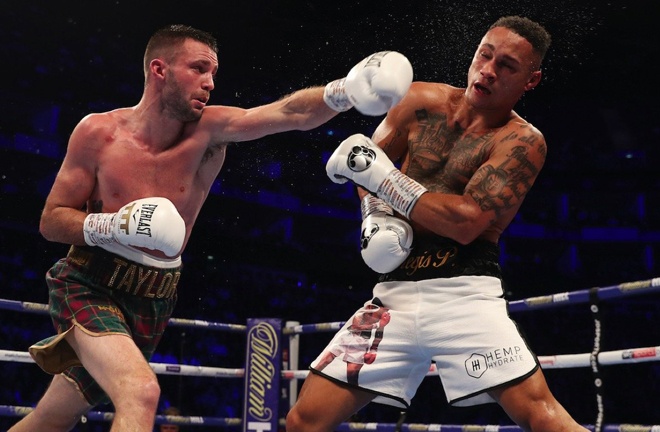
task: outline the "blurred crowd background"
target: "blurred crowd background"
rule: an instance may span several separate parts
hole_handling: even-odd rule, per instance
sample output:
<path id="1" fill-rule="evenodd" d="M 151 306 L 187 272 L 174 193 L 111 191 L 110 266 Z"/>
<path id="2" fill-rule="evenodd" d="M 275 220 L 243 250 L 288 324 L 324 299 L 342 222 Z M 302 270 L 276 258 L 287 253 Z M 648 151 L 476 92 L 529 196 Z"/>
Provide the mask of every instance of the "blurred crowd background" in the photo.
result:
<path id="1" fill-rule="evenodd" d="M 61 162 L 71 130 L 85 114 L 136 104 L 143 90 L 142 54 L 150 33 L 165 24 L 184 23 L 209 31 L 218 38 L 220 68 L 210 103 L 248 107 L 269 102 L 302 87 L 320 85 L 345 75 L 353 65 L 372 52 L 391 49 L 404 53 L 414 66 L 415 80 L 444 82 L 463 87 L 471 56 L 486 28 L 501 15 L 519 14 L 542 22 L 554 37 L 540 87 L 523 97 L 516 110 L 542 131 L 548 143 L 548 162 L 514 222 L 500 240 L 508 298 L 512 300 L 648 279 L 659 275 L 660 245 L 660 143 L 657 24 L 660 13 L 653 1 L 473 1 L 304 1 L 300 0 L 221 2 L 210 0 L 139 2 L 116 0 L 96 2 L 3 2 L 0 6 L 0 56 L 3 60 L 0 112 L 0 299 L 47 303 L 44 271 L 67 252 L 67 245 L 48 243 L 38 233 L 39 214 Z M 233 144 L 183 256 L 185 266 L 175 317 L 243 324 L 248 317 L 274 317 L 308 323 L 346 320 L 369 296 L 376 277 L 361 260 L 359 252 L 359 207 L 353 187 L 333 184 L 325 175 L 325 161 L 341 140 L 358 131 L 370 136 L 380 120 L 349 112 L 312 131 L 283 133 L 252 142 Z M 660 424 L 660 365 L 653 362 L 603 368 L 606 422 Z M 591 352 L 594 328 L 587 305 L 515 315 L 537 355 Z M 242 380 L 160 376 L 163 389 L 162 408 L 178 406 L 184 415 L 241 417 Z M 660 345 L 658 295 L 646 294 L 603 303 L 603 351 Z M 170 328 L 153 361 L 240 368 L 244 361 L 244 337 L 210 331 Z M 427 379 L 413 401 L 407 422 L 511 424 L 499 407 L 449 408 L 437 379 Z M 579 422 L 594 424 L 596 407 L 592 375 L 587 368 L 547 371 L 550 387 Z M 2 363 L 0 405 L 31 406 L 37 402 L 50 378 L 33 364 Z M 2 310 L 0 314 L 0 350 L 23 350 L 54 331 L 47 317 Z M 314 358 L 332 335 L 321 334 L 301 339 L 301 368 Z M 369 406 L 355 419 L 396 422 L 400 413 L 384 406 Z M 89 424 L 79 430 L 107 430 L 107 424 Z M 16 420 L 0 417 L 0 431 Z"/>

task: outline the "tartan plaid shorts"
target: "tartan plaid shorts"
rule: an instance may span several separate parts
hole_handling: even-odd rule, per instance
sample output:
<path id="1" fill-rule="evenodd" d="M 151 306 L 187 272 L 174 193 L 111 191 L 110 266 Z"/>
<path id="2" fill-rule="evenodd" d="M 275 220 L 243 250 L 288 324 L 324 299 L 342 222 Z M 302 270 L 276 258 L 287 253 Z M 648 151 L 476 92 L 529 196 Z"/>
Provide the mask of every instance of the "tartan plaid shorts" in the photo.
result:
<path id="1" fill-rule="evenodd" d="M 87 401 L 92 405 L 111 402 L 107 395 L 85 369 L 64 337 L 76 325 L 84 329 L 86 333 L 97 336 L 123 334 L 131 337 L 148 362 L 151 358 L 164 332 L 177 300 L 176 292 L 167 298 L 145 297 L 133 294 L 134 290 L 118 290 L 110 288 L 97 276 L 101 274 L 112 275 L 117 267 L 115 263 L 116 259 L 124 259 L 99 248 L 89 248 L 86 252 L 91 253 L 93 258 L 101 259 L 81 260 L 72 258 L 72 253 L 55 263 L 47 272 L 46 279 L 49 290 L 49 306 L 51 318 L 58 334 L 43 340 L 30 347 L 30 353 L 40 367 L 50 374 L 62 374 L 75 383 Z M 177 280 L 180 273 L 180 267 L 172 269 L 157 269 L 159 273 L 172 274 L 178 271 Z M 136 264 L 142 274 L 155 269 Z"/>

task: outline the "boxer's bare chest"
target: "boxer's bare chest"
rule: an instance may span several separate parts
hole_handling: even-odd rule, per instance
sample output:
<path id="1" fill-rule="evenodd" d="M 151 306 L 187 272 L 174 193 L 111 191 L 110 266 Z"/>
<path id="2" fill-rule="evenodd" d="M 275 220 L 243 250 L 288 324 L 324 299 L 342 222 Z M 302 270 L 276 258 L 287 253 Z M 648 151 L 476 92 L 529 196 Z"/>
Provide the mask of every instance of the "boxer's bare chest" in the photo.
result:
<path id="1" fill-rule="evenodd" d="M 416 114 L 416 121 L 410 129 L 408 140 L 408 156 L 406 166 L 406 173 L 417 180 L 422 182 L 429 188 L 433 190 L 448 193 L 461 193 L 469 180 L 482 163 L 487 159 L 493 144 L 494 131 L 477 134 L 467 131 L 458 124 L 450 122 L 446 113 L 442 112 L 432 112 L 425 110 L 418 110 Z"/>
<path id="2" fill-rule="evenodd" d="M 182 213 L 190 212 L 196 214 L 208 191 L 207 179 L 199 173 L 205 160 L 205 148 L 190 140 L 183 140 L 165 149 L 154 149 L 134 140 L 118 139 L 107 144 L 99 156 L 95 199 L 103 202 L 106 209 L 122 205 L 134 199 L 150 196 L 159 196 L 169 198 Z"/>

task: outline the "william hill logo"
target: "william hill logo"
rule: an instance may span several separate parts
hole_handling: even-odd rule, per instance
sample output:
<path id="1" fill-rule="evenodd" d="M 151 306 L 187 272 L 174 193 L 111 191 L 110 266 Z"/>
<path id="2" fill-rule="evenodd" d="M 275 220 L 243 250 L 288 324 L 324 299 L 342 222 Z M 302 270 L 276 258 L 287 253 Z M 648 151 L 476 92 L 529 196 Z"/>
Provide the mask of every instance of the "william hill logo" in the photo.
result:
<path id="1" fill-rule="evenodd" d="M 248 334 L 248 345 L 250 353 L 247 364 L 248 371 L 247 394 L 247 412 L 253 422 L 249 430 L 271 430 L 267 425 L 257 426 L 262 422 L 269 422 L 273 417 L 273 410 L 269 406 L 267 395 L 269 391 L 273 386 L 277 370 L 275 364 L 278 348 L 278 333 L 272 325 L 266 322 L 262 322 L 251 328 Z"/>

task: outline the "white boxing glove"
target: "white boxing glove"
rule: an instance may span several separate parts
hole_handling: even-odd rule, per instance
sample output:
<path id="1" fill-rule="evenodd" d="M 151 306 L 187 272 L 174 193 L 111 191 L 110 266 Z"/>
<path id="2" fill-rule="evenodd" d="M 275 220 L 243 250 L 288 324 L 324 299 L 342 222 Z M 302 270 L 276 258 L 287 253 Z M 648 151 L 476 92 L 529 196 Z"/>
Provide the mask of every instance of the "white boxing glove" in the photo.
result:
<path id="1" fill-rule="evenodd" d="M 371 139 L 361 134 L 355 134 L 343 141 L 330 157 L 326 165 L 326 170 L 329 177 L 333 182 L 342 184 L 350 180 L 375 194 L 400 213 L 410 219 L 410 213 L 419 197 L 428 190 L 419 183 L 399 171 L 382 149 L 375 144 Z"/>
<path id="2" fill-rule="evenodd" d="M 389 273 L 398 267 L 408 257 L 413 238 L 413 231 L 411 226 L 404 220 L 393 216 L 393 211 L 384 201 L 368 193 L 361 202 L 361 211 L 363 219 L 360 238 L 361 248 L 361 254 L 364 261 L 370 268 L 379 273 Z"/>
<path id="3" fill-rule="evenodd" d="M 366 115 L 375 116 L 383 115 L 401 100 L 408 90 L 412 82 L 413 76 L 412 66 L 406 57 L 395 51 L 382 51 L 371 55 L 364 59 L 350 70 L 346 77 L 332 82 L 326 85 L 324 95 L 325 103 L 336 111 L 344 112 L 354 106 L 359 112 Z"/>
<path id="4" fill-rule="evenodd" d="M 136 200 L 124 206 L 116 213 L 96 213 L 88 214 L 85 220 L 83 228 L 85 242 L 91 246 L 108 244 L 115 242 L 123 245 L 161 251 L 170 258 L 176 256 L 182 248 L 186 233 L 185 223 L 172 202 L 166 198 L 158 197 L 152 197 Z"/>

